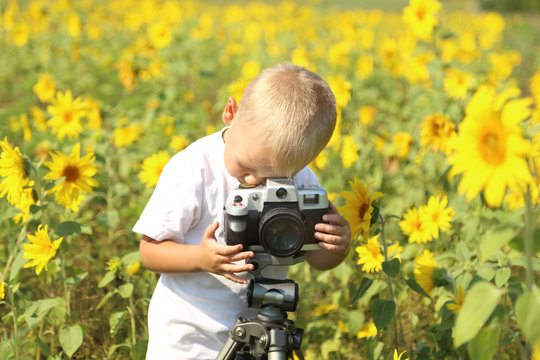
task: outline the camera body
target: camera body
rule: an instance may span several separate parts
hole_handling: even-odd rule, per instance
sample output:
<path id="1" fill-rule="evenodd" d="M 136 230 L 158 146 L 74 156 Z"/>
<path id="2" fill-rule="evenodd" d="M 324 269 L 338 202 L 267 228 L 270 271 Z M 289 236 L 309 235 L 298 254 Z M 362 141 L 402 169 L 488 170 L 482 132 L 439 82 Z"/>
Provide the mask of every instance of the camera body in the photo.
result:
<path id="1" fill-rule="evenodd" d="M 304 251 L 319 250 L 318 241 L 314 238 L 315 224 L 323 222 L 321 217 L 329 211 L 329 207 L 326 190 L 319 186 L 304 186 L 296 187 L 293 179 L 285 178 L 268 178 L 265 185 L 252 185 L 242 184 L 228 195 L 225 207 L 225 238 L 228 245 L 242 244 L 245 250 L 260 251 L 265 251 L 271 255 L 278 257 L 292 256 Z"/>

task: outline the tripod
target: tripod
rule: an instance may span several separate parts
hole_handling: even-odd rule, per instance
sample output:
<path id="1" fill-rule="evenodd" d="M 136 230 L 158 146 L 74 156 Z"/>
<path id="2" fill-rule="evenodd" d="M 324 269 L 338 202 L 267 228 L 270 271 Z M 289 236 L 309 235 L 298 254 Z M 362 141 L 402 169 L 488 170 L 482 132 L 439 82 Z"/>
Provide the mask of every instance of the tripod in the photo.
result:
<path id="1" fill-rule="evenodd" d="M 302 254 L 289 257 L 279 258 L 263 252 L 255 252 L 255 256 L 249 262 L 255 264 L 255 269 L 249 272 L 255 275 L 255 279 L 250 281 L 247 298 L 248 306 L 261 309 L 254 319 L 239 318 L 229 333 L 229 337 L 215 360 L 285 360 L 291 357 L 294 350 L 300 359 L 304 358 L 299 351 L 304 330 L 296 328 L 293 321 L 287 319 L 286 311 L 295 311 L 298 301 L 298 285 L 292 280 L 280 280 L 264 278 L 261 272 L 268 266 L 292 265 L 305 260 Z"/>

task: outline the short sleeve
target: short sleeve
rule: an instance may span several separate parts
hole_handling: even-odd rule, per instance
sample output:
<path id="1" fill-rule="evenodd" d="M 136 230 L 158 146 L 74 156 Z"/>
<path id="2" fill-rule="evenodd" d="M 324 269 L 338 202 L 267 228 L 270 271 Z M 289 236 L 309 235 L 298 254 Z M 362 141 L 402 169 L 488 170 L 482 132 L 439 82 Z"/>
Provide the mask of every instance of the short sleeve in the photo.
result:
<path id="1" fill-rule="evenodd" d="M 306 166 L 306 167 L 299 171 L 295 177 L 294 178 L 294 179 L 296 186 L 320 186 L 320 184 L 316 175 L 310 168 Z"/>
<path id="2" fill-rule="evenodd" d="M 188 156 L 187 152 L 181 152 L 172 157 L 164 168 L 154 191 L 135 226 L 133 227 L 133 231 L 147 236 L 158 241 L 165 240 L 173 240 L 180 243 L 184 243 L 184 234 L 199 221 L 202 198 L 202 170 L 194 165 L 195 161 Z"/>

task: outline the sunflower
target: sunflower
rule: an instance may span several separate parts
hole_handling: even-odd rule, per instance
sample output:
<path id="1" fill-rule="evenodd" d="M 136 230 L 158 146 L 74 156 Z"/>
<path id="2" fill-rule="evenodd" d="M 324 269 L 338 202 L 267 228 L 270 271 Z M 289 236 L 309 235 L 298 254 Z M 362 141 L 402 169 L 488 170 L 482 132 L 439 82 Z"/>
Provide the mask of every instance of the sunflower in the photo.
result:
<path id="1" fill-rule="evenodd" d="M 155 48 L 160 49 L 167 47 L 171 43 L 172 39 L 172 32 L 170 26 L 162 22 L 158 22 L 151 25 L 148 29 L 148 35 L 151 43 Z"/>
<path id="2" fill-rule="evenodd" d="M 450 98 L 459 99 L 465 99 L 468 91 L 471 87 L 474 80 L 474 76 L 472 73 L 466 72 L 456 68 L 452 68 L 446 71 L 445 76 L 443 80 L 443 85 L 446 92 Z"/>
<path id="3" fill-rule="evenodd" d="M 27 236 L 31 243 L 29 244 L 23 244 L 24 253 L 23 258 L 31 260 L 23 265 L 24 268 L 35 266 L 37 276 L 45 266 L 46 271 L 47 269 L 47 264 L 55 255 L 57 250 L 62 242 L 63 238 L 60 238 L 52 242 L 49 238 L 47 224 L 43 229 L 43 225 L 40 224 L 35 234 Z"/>
<path id="4" fill-rule="evenodd" d="M 13 205 L 18 203 L 23 194 L 25 186 L 30 186 L 30 182 L 27 176 L 27 170 L 25 170 L 24 161 L 20 151 L 18 147 L 13 148 L 9 143 L 5 137 L 4 140 L 0 142 L 0 147 L 2 151 L 0 155 L 0 177 L 5 177 L 0 184 L 0 197 L 3 197 L 7 195 L 8 202 Z"/>
<path id="5" fill-rule="evenodd" d="M 33 91 L 41 102 L 44 103 L 51 101 L 54 97 L 56 91 L 56 87 L 55 83 L 50 74 L 43 74 L 39 76 L 38 81 L 33 87 Z"/>
<path id="6" fill-rule="evenodd" d="M 174 135 L 171 140 L 169 147 L 173 149 L 175 151 L 173 152 L 178 152 L 182 150 L 187 147 L 190 143 L 188 139 L 182 135 Z"/>
<path id="7" fill-rule="evenodd" d="M 434 27 L 439 24 L 435 16 L 441 7 L 441 3 L 435 0 L 411 0 L 408 6 L 403 9 L 403 20 L 411 29 L 417 38 L 427 41 L 431 39 Z"/>
<path id="8" fill-rule="evenodd" d="M 146 184 L 146 188 L 147 187 L 155 186 L 158 182 L 159 178 L 164 167 L 166 165 L 170 158 L 169 154 L 163 150 L 158 153 L 151 156 L 145 159 L 142 164 L 142 171 L 138 175 L 141 182 Z"/>
<path id="9" fill-rule="evenodd" d="M 402 360 L 402 357 L 403 355 L 406 351 L 404 351 L 399 354 L 398 353 L 397 349 L 394 349 L 393 360 Z M 407 359 L 403 359 L 404 360 L 409 360 Z"/>
<path id="10" fill-rule="evenodd" d="M 364 240 L 368 240 L 370 225 L 371 225 L 373 209 L 373 202 L 377 199 L 383 196 L 383 194 L 379 192 L 370 193 L 368 192 L 370 184 L 366 187 L 361 181 L 355 178 L 353 182 L 349 182 L 352 192 L 346 191 L 341 192 L 341 196 L 346 200 L 346 205 L 339 208 L 341 214 L 347 219 L 350 224 L 352 232 L 352 237 L 355 238 L 363 234 Z"/>
<path id="11" fill-rule="evenodd" d="M 79 206 L 84 197 L 81 192 L 92 193 L 92 187 L 97 187 L 98 183 L 93 177 L 97 172 L 97 168 L 93 163 L 95 159 L 94 154 L 91 152 L 80 158 L 80 142 L 73 147 L 71 154 L 68 156 L 62 153 L 50 153 L 52 160 L 44 163 L 51 171 L 44 176 L 44 179 L 51 180 L 61 180 L 49 191 L 55 193 L 55 198 L 58 203 L 76 212 L 79 210 Z"/>
<path id="12" fill-rule="evenodd" d="M 430 295 L 435 287 L 434 274 L 437 268 L 437 264 L 432 253 L 428 250 L 424 249 L 423 253 L 417 257 L 414 261 L 416 266 L 414 270 L 414 274 L 416 282 Z"/>
<path id="13" fill-rule="evenodd" d="M 452 208 L 446 208 L 448 201 L 447 196 L 432 196 L 428 201 L 427 205 L 422 208 L 421 215 L 423 217 L 422 222 L 426 232 L 436 239 L 439 237 L 439 231 L 447 231 L 450 227 L 450 222 L 455 213 Z"/>
<path id="14" fill-rule="evenodd" d="M 493 88 L 484 85 L 474 94 L 466 108 L 466 116 L 459 128 L 459 134 L 452 143 L 453 153 L 447 160 L 452 166 L 449 174 L 451 178 L 458 174 L 463 174 L 457 190 L 461 193 L 465 193 L 467 199 L 470 200 L 483 190 L 486 202 L 491 207 L 499 207 L 504 197 L 507 187 L 516 188 L 524 188 L 523 184 L 531 183 L 532 177 L 529 171 L 526 158 L 530 154 L 531 146 L 523 137 L 519 123 L 530 115 L 531 99 L 524 99 L 505 101 L 510 97 L 516 94 L 517 90 L 511 89 L 498 95 Z"/>
<path id="15" fill-rule="evenodd" d="M 451 140 L 456 136 L 455 126 L 446 115 L 436 114 L 425 116 L 421 125 L 420 126 L 421 130 L 420 139 L 421 146 L 430 146 L 432 150 L 444 152 L 449 156 L 451 149 L 449 145 Z"/>
<path id="16" fill-rule="evenodd" d="M 392 142 L 395 147 L 397 152 L 397 156 L 401 159 L 405 159 L 408 157 L 413 140 L 412 136 L 406 132 L 397 132 L 392 138 Z"/>
<path id="17" fill-rule="evenodd" d="M 417 243 L 419 244 L 426 243 L 432 240 L 431 235 L 428 228 L 426 228 L 423 211 L 423 208 L 411 208 L 403 215 L 403 219 L 399 223 L 399 225 L 403 234 L 408 236 L 409 243 Z"/>
<path id="18" fill-rule="evenodd" d="M 30 207 L 34 204 L 36 200 L 34 197 L 34 188 L 33 190 L 34 181 L 29 181 L 23 188 L 21 195 L 16 203 L 12 204 L 14 207 L 20 210 L 13 218 L 13 222 L 18 223 L 23 222 L 29 219 L 30 215 Z"/>
<path id="19" fill-rule="evenodd" d="M 66 136 L 70 139 L 76 139 L 82 131 L 81 118 L 85 116 L 87 112 L 87 106 L 80 97 L 74 99 L 70 90 L 67 90 L 65 93 L 57 92 L 56 98 L 52 99 L 52 105 L 48 106 L 47 110 L 53 117 L 46 122 L 52 129 L 53 134 L 57 134 L 59 140 L 63 140 Z"/>
<path id="20" fill-rule="evenodd" d="M 359 257 L 357 263 L 357 264 L 362 265 L 362 271 L 370 273 L 373 272 L 379 272 L 382 268 L 382 264 L 385 260 L 385 256 L 381 253 L 378 238 L 377 236 L 372 237 L 365 243 L 360 246 L 356 247 L 356 251 Z"/>
<path id="21" fill-rule="evenodd" d="M 123 117 L 119 126 L 113 130 L 113 143 L 116 148 L 125 147 L 130 145 L 141 137 L 143 128 L 142 124 L 134 124 L 123 126 L 123 123 L 128 119 Z"/>
<path id="22" fill-rule="evenodd" d="M 344 168 L 348 168 L 356 162 L 358 158 L 358 152 L 360 148 L 358 144 L 355 141 L 353 135 L 344 135 L 343 138 L 343 143 L 341 151 L 341 157 L 342 163 Z"/>
<path id="23" fill-rule="evenodd" d="M 372 106 L 361 106 L 359 110 L 359 115 L 358 119 L 360 124 L 364 126 L 368 126 L 372 124 L 374 120 L 375 115 L 377 114 L 378 110 L 376 107 Z"/>
<path id="24" fill-rule="evenodd" d="M 451 297 L 453 303 L 448 304 L 446 305 L 448 309 L 452 311 L 454 314 L 458 314 L 463 304 L 464 300 L 464 294 L 463 290 L 461 286 L 458 286 L 455 297 Z"/>
<path id="25" fill-rule="evenodd" d="M 368 322 L 364 324 L 360 330 L 358 331 L 357 335 L 356 335 L 358 339 L 373 337 L 377 335 L 378 333 L 376 326 L 373 321 Z"/>
<path id="26" fill-rule="evenodd" d="M 322 170 L 323 169 L 327 166 L 329 161 L 328 156 L 328 152 L 324 150 L 318 154 L 318 155 L 312 162 L 311 164 L 317 168 Z"/>
<path id="27" fill-rule="evenodd" d="M 531 93 L 535 102 L 538 108 L 539 106 L 540 108 L 540 69 L 538 69 L 530 80 L 530 87 Z"/>
<path id="28" fill-rule="evenodd" d="M 342 76 L 334 76 L 328 78 L 328 83 L 332 90 L 335 95 L 336 101 L 336 105 L 342 108 L 346 107 L 350 100 L 351 96 L 351 90 L 352 86 L 350 82 L 346 80 L 346 78 Z"/>

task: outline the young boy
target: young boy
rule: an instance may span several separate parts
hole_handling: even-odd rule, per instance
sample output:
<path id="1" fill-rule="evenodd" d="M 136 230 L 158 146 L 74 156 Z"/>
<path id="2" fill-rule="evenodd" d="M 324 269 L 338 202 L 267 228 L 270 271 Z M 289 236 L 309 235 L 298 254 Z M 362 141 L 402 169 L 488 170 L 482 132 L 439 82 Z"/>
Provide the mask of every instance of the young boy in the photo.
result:
<path id="1" fill-rule="evenodd" d="M 254 267 L 244 261 L 254 256 L 253 251 L 243 251 L 242 245 L 225 246 L 223 227 L 224 217 L 223 208 L 229 192 L 242 184 L 260 184 L 270 177 L 294 177 L 296 185 L 318 185 L 318 179 L 307 166 L 327 144 L 334 130 L 336 118 L 335 99 L 328 85 L 317 75 L 303 68 L 288 64 L 282 64 L 264 71 L 248 85 L 238 106 L 232 96 L 227 102 L 222 117 L 227 127 L 221 131 L 198 140 L 172 158 L 164 169 L 154 192 L 133 231 L 143 234 L 140 246 L 142 262 L 148 269 L 162 274 L 153 294 L 149 309 L 149 340 L 147 359 L 214 359 L 227 338 L 228 332 L 239 316 L 253 317 L 257 312 L 247 308 L 246 297 L 249 276 L 246 272 Z M 348 223 L 332 205 L 331 210 L 315 228 L 321 250 L 306 253 L 306 260 L 314 269 L 325 270 L 337 266 L 349 252 L 350 232 Z M 284 278 L 286 271 L 279 275 Z"/>

